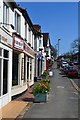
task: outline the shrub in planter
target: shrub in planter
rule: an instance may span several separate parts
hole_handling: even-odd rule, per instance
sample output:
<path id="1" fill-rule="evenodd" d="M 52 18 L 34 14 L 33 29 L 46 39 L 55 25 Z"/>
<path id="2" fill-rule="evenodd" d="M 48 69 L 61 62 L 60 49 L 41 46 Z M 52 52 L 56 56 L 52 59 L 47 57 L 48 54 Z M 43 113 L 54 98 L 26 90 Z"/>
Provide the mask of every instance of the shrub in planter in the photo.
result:
<path id="1" fill-rule="evenodd" d="M 48 70 L 45 70 L 43 73 L 43 74 L 46 78 L 49 74 Z"/>
<path id="2" fill-rule="evenodd" d="M 40 83 L 35 86 L 34 86 L 33 90 L 34 98 L 34 102 L 46 102 L 48 99 L 48 94 L 50 90 L 50 80 L 44 79 L 46 80 L 41 80 Z"/>
<path id="3" fill-rule="evenodd" d="M 35 86 L 34 87 L 32 91 L 33 91 L 34 96 L 39 93 L 49 93 L 50 89 L 50 83 L 49 85 L 50 81 L 48 80 L 41 80 L 40 83 Z"/>

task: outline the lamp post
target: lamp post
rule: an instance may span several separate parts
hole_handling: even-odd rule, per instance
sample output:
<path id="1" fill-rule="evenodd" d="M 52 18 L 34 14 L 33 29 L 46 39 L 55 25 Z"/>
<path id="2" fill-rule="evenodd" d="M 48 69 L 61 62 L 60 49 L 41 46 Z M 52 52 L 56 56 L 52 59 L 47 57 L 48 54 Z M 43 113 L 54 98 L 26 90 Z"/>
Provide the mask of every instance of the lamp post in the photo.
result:
<path id="1" fill-rule="evenodd" d="M 58 57 L 58 52 L 57 54 L 58 50 L 57 48 L 58 44 L 56 44 L 55 47 L 56 53 L 56 57 Z"/>
<path id="2" fill-rule="evenodd" d="M 59 56 L 59 41 L 62 39 L 58 39 L 58 58 Z"/>

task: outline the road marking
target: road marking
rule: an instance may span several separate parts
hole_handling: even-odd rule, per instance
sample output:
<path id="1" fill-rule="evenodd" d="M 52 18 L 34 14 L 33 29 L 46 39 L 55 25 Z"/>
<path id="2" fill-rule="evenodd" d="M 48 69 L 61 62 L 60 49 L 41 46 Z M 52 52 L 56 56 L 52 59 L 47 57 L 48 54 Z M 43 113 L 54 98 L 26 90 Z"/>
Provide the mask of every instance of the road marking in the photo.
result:
<path id="1" fill-rule="evenodd" d="M 78 96 L 77 98 L 75 97 L 69 97 L 69 99 L 73 99 L 78 100 Z"/>
<path id="2" fill-rule="evenodd" d="M 57 88 L 64 88 L 64 86 L 57 86 Z"/>
<path id="3" fill-rule="evenodd" d="M 75 82 L 71 79 L 70 80 L 77 91 L 80 91 L 80 89 Z"/>
<path id="4" fill-rule="evenodd" d="M 78 92 L 72 92 L 77 95 L 78 95 Z"/>

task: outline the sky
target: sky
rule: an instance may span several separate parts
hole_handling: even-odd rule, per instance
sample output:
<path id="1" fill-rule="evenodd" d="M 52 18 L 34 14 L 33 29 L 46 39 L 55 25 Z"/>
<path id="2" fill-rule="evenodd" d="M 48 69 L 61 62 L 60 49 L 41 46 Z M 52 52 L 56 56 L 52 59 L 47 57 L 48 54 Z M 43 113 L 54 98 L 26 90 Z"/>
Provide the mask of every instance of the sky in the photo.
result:
<path id="1" fill-rule="evenodd" d="M 26 8 L 26 9 L 33 24 L 37 24 L 41 25 L 41 31 L 45 33 L 49 33 L 51 44 L 58 49 L 58 45 L 55 44 L 58 44 L 58 39 L 60 39 L 59 44 L 59 54 L 61 55 L 65 53 L 70 51 L 71 49 L 71 43 L 76 39 L 78 39 L 78 3 L 76 2 L 18 2 L 18 5 L 19 3 L 21 7 Z"/>

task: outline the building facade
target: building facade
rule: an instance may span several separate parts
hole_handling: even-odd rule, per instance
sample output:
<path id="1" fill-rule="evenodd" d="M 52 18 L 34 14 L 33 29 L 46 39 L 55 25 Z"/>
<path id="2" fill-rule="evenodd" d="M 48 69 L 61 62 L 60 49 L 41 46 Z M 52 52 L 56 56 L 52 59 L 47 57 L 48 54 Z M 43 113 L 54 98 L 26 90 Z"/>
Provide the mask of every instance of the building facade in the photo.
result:
<path id="1" fill-rule="evenodd" d="M 13 23 L 13 9 L 14 9 L 11 5 L 11 3 L 6 3 L 2 0 L 0 2 L 0 108 L 7 104 L 7 103 L 11 101 L 11 95 L 12 79 L 12 57 L 13 41 L 12 32 L 11 34 L 12 29 L 11 27 Z"/>
<path id="2" fill-rule="evenodd" d="M 34 78 L 40 76 L 46 69 L 46 56 L 45 47 L 47 47 L 48 46 L 44 46 L 44 36 L 41 32 L 41 26 L 39 25 L 33 25 L 31 20 L 26 10 L 27 9 L 22 8 L 13 1 L 14 2 L 8 2 L 5 0 L 1 0 L 0 3 L 0 108 L 1 108 L 11 101 L 14 97 L 15 96 L 20 94 L 27 90 L 29 86 L 35 85 L 34 84 Z M 49 48 L 48 51 L 50 54 Z"/>

